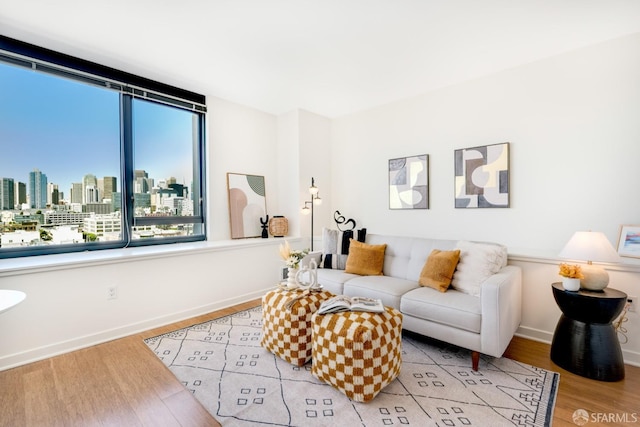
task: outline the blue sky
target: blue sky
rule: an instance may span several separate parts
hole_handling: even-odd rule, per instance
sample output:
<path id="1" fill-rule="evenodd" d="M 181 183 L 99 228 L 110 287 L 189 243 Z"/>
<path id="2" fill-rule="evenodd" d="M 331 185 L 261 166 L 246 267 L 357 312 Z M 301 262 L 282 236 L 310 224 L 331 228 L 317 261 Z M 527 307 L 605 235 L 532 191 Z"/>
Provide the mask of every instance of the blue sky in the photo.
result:
<path id="1" fill-rule="evenodd" d="M 0 156 L 0 177 L 8 178 L 27 183 L 29 172 L 37 168 L 47 176 L 48 182 L 60 185 L 59 189 L 69 198 L 69 189 L 72 182 L 82 182 L 83 175 L 92 174 L 99 178 L 106 176 L 119 176 L 120 164 L 119 93 L 113 91 L 83 84 L 70 80 L 0 63 L 0 144 L 2 148 Z M 191 180 L 192 152 L 184 148 L 191 147 L 191 113 L 173 108 L 136 100 L 134 104 L 135 152 L 135 169 L 145 169 L 156 181 L 172 176 L 189 186 Z"/>

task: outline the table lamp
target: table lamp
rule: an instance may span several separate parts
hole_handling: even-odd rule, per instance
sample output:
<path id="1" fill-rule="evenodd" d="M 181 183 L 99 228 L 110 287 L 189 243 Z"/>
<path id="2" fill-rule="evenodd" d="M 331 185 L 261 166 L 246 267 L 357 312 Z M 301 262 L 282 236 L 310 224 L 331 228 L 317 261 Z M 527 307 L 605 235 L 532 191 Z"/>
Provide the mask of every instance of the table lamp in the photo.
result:
<path id="1" fill-rule="evenodd" d="M 591 264 L 593 261 L 600 262 L 616 263 L 621 261 L 620 257 L 606 237 L 602 232 L 580 231 L 574 234 L 559 254 L 559 257 L 569 259 L 580 261 L 586 261 L 587 265 L 582 267 L 582 272 L 584 277 L 581 281 L 581 288 L 594 291 L 601 291 L 606 288 L 609 282 L 609 275 L 603 267 Z"/>

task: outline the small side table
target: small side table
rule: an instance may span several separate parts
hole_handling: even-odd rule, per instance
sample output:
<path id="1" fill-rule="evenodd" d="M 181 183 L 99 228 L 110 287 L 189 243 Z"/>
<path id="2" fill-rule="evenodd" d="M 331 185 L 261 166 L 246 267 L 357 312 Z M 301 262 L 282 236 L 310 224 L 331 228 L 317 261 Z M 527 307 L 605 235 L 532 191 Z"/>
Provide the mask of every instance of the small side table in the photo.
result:
<path id="1" fill-rule="evenodd" d="M 558 321 L 551 346 L 551 360 L 559 366 L 575 374 L 600 381 L 618 381 L 624 378 L 625 373 L 621 347 L 614 328 L 611 322 L 622 312 L 628 296 L 623 292 L 610 288 L 606 288 L 601 292 L 582 290 L 575 292 L 564 290 L 561 283 L 557 282 L 552 284 L 553 295 L 559 307 L 563 313 Z"/>

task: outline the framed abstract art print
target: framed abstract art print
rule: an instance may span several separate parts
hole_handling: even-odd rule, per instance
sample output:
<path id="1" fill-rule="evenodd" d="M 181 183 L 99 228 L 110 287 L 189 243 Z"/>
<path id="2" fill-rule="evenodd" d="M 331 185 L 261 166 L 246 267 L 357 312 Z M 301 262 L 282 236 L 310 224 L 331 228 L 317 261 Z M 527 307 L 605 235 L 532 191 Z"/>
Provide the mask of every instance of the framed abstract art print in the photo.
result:
<path id="1" fill-rule="evenodd" d="M 389 209 L 428 209 L 429 205 L 428 179 L 429 171 L 428 154 L 415 156 L 398 158 L 389 160 Z"/>
<path id="2" fill-rule="evenodd" d="M 236 239 L 255 237 L 260 237 L 262 233 L 262 229 L 260 219 L 266 216 L 266 208 L 265 181 L 264 176 L 250 175 L 234 173 L 227 173 L 228 195 L 231 238 Z"/>
<path id="3" fill-rule="evenodd" d="M 509 192 L 509 142 L 497 144 L 455 150 L 454 156 L 455 160 L 455 208 L 508 208 L 510 203 Z"/>

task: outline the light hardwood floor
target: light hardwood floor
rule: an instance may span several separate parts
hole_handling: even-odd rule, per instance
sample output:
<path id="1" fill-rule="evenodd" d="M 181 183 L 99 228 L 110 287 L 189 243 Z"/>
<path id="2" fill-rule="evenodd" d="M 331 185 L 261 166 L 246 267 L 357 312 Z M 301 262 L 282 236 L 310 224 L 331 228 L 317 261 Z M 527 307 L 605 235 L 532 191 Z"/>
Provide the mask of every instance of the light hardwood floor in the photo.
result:
<path id="1" fill-rule="evenodd" d="M 0 427 L 38 426 L 154 426 L 215 426 L 219 425 L 146 346 L 141 340 L 258 305 L 259 300 L 254 301 L 92 347 L 0 372 Z M 626 377 L 623 381 L 610 383 L 594 381 L 571 374 L 551 362 L 549 358 L 549 345 L 515 337 L 504 356 L 526 363 L 561 373 L 561 378 L 554 415 L 554 426 L 575 426 L 571 416 L 578 409 L 605 414 L 607 422 L 600 424 L 606 426 L 625 426 L 634 425 L 623 421 L 609 422 L 611 418 L 636 415 L 640 423 L 640 368 L 626 365 Z"/>

